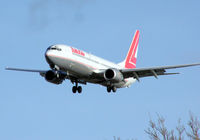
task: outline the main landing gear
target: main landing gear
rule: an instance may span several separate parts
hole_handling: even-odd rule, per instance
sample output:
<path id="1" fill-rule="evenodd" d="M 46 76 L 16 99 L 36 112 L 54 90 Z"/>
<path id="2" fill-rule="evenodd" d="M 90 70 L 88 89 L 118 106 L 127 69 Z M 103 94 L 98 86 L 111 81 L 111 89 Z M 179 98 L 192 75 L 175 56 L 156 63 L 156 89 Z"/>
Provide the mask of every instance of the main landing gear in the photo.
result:
<path id="1" fill-rule="evenodd" d="M 81 93 L 82 91 L 82 87 L 77 85 L 79 84 L 77 82 L 75 83 L 76 85 L 72 87 L 72 92 L 75 93 L 78 91 L 78 93 Z"/>
<path id="2" fill-rule="evenodd" d="M 107 92 L 110 93 L 111 91 L 111 90 L 115 93 L 117 90 L 118 89 L 114 86 L 108 86 L 107 88 Z"/>

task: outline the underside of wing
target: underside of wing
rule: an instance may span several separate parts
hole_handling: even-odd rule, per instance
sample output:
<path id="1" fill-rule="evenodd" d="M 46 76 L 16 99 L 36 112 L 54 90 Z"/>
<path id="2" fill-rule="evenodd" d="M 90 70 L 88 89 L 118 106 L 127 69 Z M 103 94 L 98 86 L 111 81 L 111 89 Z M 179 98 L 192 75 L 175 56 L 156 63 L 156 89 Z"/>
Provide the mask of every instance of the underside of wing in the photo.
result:
<path id="1" fill-rule="evenodd" d="M 166 70 L 169 69 L 173 69 L 187 67 L 195 66 L 200 65 L 200 63 L 197 63 L 193 64 L 189 64 L 181 65 L 165 66 L 158 67 L 144 68 L 127 69 L 122 69 L 120 70 L 124 77 L 124 78 L 128 78 L 132 77 L 138 80 L 139 82 L 139 78 L 147 77 L 152 76 L 156 77 L 156 78 L 161 75 L 167 75 L 180 74 L 178 73 L 167 73 Z"/>
<path id="2" fill-rule="evenodd" d="M 30 72 L 39 73 L 43 78 L 44 76 L 45 80 L 51 83 L 56 84 L 61 84 L 67 77 L 68 79 L 67 74 L 67 73 L 63 71 L 47 70 L 43 70 L 29 69 L 13 68 L 6 68 L 6 70 L 19 71 L 26 72 Z"/>
<path id="3" fill-rule="evenodd" d="M 31 69 L 26 69 L 14 68 L 10 68 L 8 67 L 4 69 L 8 70 L 19 71 L 32 72 L 47 72 L 44 70 L 37 70 L 33 69 L 35 70 Z"/>
<path id="4" fill-rule="evenodd" d="M 17 71 L 31 72 L 41 73 L 39 74 L 43 76 L 47 71 L 48 70 L 42 70 L 28 69 L 15 68 L 11 68 L 8 67 L 4 69 L 8 70 Z"/>
<path id="5" fill-rule="evenodd" d="M 73 75 L 71 73 L 70 76 L 67 72 L 59 70 L 58 71 L 54 70 L 44 70 L 28 69 L 14 68 L 10 68 L 8 67 L 4 69 L 8 70 L 17 71 L 27 72 L 31 72 L 38 73 L 43 77 L 45 77 L 45 79 L 49 82 L 59 84 L 65 79 L 69 79 L 73 82 L 75 82 L 75 81 L 82 84 L 86 84 L 86 82 L 81 80 Z"/>

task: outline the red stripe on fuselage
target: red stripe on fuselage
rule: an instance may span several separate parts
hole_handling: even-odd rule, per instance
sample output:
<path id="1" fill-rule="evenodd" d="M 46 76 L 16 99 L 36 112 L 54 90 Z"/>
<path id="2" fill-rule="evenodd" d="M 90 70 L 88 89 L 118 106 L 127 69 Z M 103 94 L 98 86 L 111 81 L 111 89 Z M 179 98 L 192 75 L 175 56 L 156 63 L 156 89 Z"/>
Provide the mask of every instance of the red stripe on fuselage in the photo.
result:
<path id="1" fill-rule="evenodd" d="M 98 69 L 92 66 L 81 62 L 73 59 L 61 56 L 55 55 L 49 54 L 51 55 L 47 55 L 50 56 L 55 57 L 63 59 L 72 61 L 80 64 L 91 68 L 94 69 Z"/>

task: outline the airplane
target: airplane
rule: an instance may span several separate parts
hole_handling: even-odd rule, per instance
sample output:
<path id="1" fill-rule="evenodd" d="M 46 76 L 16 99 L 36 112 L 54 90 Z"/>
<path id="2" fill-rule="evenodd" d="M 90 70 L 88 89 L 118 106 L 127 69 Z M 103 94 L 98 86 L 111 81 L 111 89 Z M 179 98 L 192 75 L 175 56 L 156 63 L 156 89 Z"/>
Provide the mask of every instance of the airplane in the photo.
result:
<path id="1" fill-rule="evenodd" d="M 45 55 L 46 60 L 49 65 L 51 69 L 49 70 L 19 69 L 21 68 L 6 68 L 6 70 L 22 71 L 29 72 L 34 72 L 38 73 L 43 77 L 49 82 L 55 84 L 60 84 L 66 79 L 70 80 L 74 85 L 71 92 L 76 93 L 76 92 L 81 93 L 83 88 L 77 84 L 85 84 L 89 83 L 98 84 L 106 87 L 108 93 L 117 91 L 117 88 L 121 88 L 130 87 L 130 85 L 137 81 L 140 82 L 140 78 L 153 76 L 156 78 L 161 75 L 169 75 L 180 74 L 178 73 L 167 73 L 166 70 L 171 69 L 187 67 L 193 66 L 200 65 L 200 63 L 189 64 L 169 66 L 154 67 L 146 68 L 136 68 L 139 39 L 140 34 L 139 30 L 136 30 L 135 34 L 126 57 L 121 63 L 116 64 L 91 54 L 70 46 L 64 45 L 53 45 L 47 48 Z"/>

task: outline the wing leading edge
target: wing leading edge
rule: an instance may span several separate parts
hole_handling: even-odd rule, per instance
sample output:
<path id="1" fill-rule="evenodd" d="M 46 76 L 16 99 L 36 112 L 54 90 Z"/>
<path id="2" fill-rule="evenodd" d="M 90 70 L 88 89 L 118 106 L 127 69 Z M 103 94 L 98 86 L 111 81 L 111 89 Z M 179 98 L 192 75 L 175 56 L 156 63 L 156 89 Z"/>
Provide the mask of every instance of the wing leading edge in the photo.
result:
<path id="1" fill-rule="evenodd" d="M 4 69 L 7 69 L 5 70 L 19 71 L 29 72 L 33 72 L 40 73 L 41 76 L 44 76 L 47 71 L 48 70 L 41 70 L 27 69 L 14 68 L 10 68 L 8 67 Z"/>
<path id="2" fill-rule="evenodd" d="M 200 65 L 200 63 L 195 63 L 193 64 L 187 64 L 181 65 L 165 66 L 157 67 L 143 68 L 127 69 L 120 69 L 121 73 L 123 74 L 124 78 L 128 78 L 132 77 L 138 80 L 139 82 L 139 79 L 145 77 L 154 76 L 156 78 L 161 75 L 167 75 L 180 74 L 178 73 L 166 73 L 166 70 L 169 69 L 173 69 L 187 67 L 195 66 Z"/>

